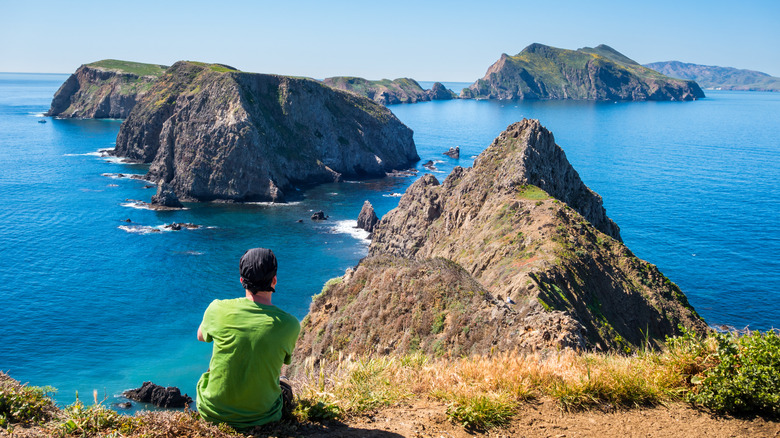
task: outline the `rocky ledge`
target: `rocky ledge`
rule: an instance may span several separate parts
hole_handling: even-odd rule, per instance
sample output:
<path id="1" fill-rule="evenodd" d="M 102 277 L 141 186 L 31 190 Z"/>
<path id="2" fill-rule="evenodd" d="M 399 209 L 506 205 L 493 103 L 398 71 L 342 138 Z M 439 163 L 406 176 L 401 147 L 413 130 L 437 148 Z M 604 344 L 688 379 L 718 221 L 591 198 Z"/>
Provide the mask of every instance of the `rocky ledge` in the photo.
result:
<path id="1" fill-rule="evenodd" d="M 330 88 L 315 80 L 264 74 L 244 73 L 223 65 L 179 61 L 169 68 L 139 101 L 121 127 L 113 154 L 138 162 L 151 164 L 146 178 L 157 183 L 166 183 L 180 201 L 282 201 L 296 194 L 297 189 L 314 184 L 339 180 L 343 176 L 353 178 L 383 176 L 388 172 L 404 169 L 419 159 L 410 130 L 387 109 L 363 97 Z"/>
<path id="2" fill-rule="evenodd" d="M 431 173 L 423 176 L 406 191 L 396 208 L 383 217 L 376 226 L 368 257 L 344 276 L 330 281 L 313 301 L 309 315 L 305 318 L 296 356 L 316 361 L 331 354 L 367 353 L 382 354 L 423 351 L 438 355 L 456 356 L 514 350 L 529 351 L 566 348 L 631 352 L 644 345 L 657 346 L 668 336 L 678 334 L 680 326 L 702 332 L 708 329 L 681 291 L 653 265 L 639 259 L 619 240 L 618 227 L 606 216 L 599 197 L 583 184 L 550 133 L 535 120 L 524 120 L 509 127 L 476 160 L 473 168 L 456 167 L 441 185 Z"/>
<path id="3" fill-rule="evenodd" d="M 357 77 L 331 77 L 323 80 L 324 84 L 337 89 L 349 91 L 368 98 L 382 105 L 405 103 L 414 103 L 435 100 L 448 100 L 457 98 L 456 94 L 437 81 L 430 90 L 426 90 L 421 87 L 418 82 L 410 78 L 402 78 L 391 80 L 386 79 L 373 81 Z"/>
<path id="4" fill-rule="evenodd" d="M 67 118 L 126 118 L 138 100 L 142 98 L 167 67 L 158 65 L 112 60 L 105 60 L 80 66 L 63 84 L 54 95 L 50 108 L 46 115 Z"/>
<path id="5" fill-rule="evenodd" d="M 515 56 L 504 54 L 488 70 L 485 76 L 461 92 L 460 98 L 497 99 L 553 99 L 642 101 L 651 100 L 691 100 L 706 97 L 696 81 L 674 79 L 642 66 L 629 58 L 606 45 L 600 45 L 594 48 L 582 48 L 575 51 L 547 46 L 537 43 L 529 46 Z"/>

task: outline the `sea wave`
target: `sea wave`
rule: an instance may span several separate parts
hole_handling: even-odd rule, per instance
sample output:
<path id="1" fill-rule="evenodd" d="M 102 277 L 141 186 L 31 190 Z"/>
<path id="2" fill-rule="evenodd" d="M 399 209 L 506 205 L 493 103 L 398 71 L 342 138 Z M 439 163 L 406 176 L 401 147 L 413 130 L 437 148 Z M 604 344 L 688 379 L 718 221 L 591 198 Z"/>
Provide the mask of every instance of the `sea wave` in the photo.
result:
<path id="1" fill-rule="evenodd" d="M 146 234 L 159 233 L 167 231 L 171 231 L 161 227 L 157 227 L 137 225 L 119 225 L 118 228 L 129 233 L 134 234 Z"/>
<path id="2" fill-rule="evenodd" d="M 301 203 L 301 201 L 285 202 L 279 202 L 261 201 L 258 201 L 254 202 L 246 202 L 243 204 L 253 205 L 257 205 L 275 207 L 283 207 L 288 206 L 297 205 Z"/>
<path id="3" fill-rule="evenodd" d="M 144 210 L 154 210 L 147 203 L 140 201 L 130 201 L 132 202 L 127 202 L 120 204 L 121 206 L 126 207 Z"/>
<path id="4" fill-rule="evenodd" d="M 390 193 L 388 194 L 384 194 L 381 196 L 386 197 L 401 197 L 404 195 L 401 193 Z"/>
<path id="5" fill-rule="evenodd" d="M 370 233 L 362 229 L 357 227 L 357 220 L 343 220 L 341 221 L 336 221 L 331 229 L 331 233 L 342 234 L 347 234 L 357 239 L 362 243 L 368 245 L 370 241 L 369 237 Z"/>

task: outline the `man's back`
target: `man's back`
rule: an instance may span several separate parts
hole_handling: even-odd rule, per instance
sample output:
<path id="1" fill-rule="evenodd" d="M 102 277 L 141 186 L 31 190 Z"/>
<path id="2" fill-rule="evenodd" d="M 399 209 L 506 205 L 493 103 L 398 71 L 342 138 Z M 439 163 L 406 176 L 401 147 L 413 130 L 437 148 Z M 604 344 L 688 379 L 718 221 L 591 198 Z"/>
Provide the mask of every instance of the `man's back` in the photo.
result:
<path id="1" fill-rule="evenodd" d="M 289 363 L 301 326 L 295 317 L 272 305 L 260 304 L 244 298 L 235 299 L 213 301 L 206 310 L 201 327 L 205 341 L 214 343 L 209 371 L 202 375 L 197 388 L 197 407 L 201 417 L 214 422 L 225 422 L 239 428 L 264 424 L 281 419 L 282 398 L 279 383 L 280 371 L 283 363 Z"/>

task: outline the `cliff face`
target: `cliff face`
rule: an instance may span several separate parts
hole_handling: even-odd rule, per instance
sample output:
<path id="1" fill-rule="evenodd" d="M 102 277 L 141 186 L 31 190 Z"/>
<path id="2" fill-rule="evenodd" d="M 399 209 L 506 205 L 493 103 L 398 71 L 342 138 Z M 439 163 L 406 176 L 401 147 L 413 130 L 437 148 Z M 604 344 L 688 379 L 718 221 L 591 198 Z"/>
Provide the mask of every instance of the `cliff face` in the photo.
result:
<path id="1" fill-rule="evenodd" d="M 583 48 L 575 51 L 551 47 L 539 44 L 532 44 L 515 56 L 502 55 L 500 59 L 490 67 L 484 77 L 462 91 L 460 98 L 516 99 L 622 100 L 636 101 L 653 100 L 691 100 L 705 97 L 700 87 L 693 81 L 670 78 L 636 63 L 608 46 L 602 45 L 592 48 Z"/>
<path id="2" fill-rule="evenodd" d="M 334 88 L 352 92 L 371 99 L 380 104 L 385 105 L 403 103 L 414 103 L 435 100 L 448 100 L 458 97 L 455 93 L 447 89 L 439 82 L 434 83 L 430 90 L 424 90 L 414 79 L 406 78 L 401 78 L 390 81 L 386 79 L 378 81 L 372 81 L 355 77 L 334 77 L 324 79 L 323 83 Z"/>
<path id="3" fill-rule="evenodd" d="M 50 109 L 45 115 L 68 118 L 126 118 L 138 100 L 143 97 L 166 67 L 157 65 L 133 63 L 123 61 L 106 60 L 80 66 L 75 73 L 70 76 L 54 95 Z"/>
<path id="4" fill-rule="evenodd" d="M 261 74 L 243 73 L 224 66 L 179 61 L 167 70 L 138 103 L 120 129 L 114 154 L 140 162 L 151 163 L 147 179 L 168 183 L 181 200 L 281 201 L 298 187 L 336 180 L 342 176 L 355 177 L 381 176 L 388 171 L 405 168 L 418 159 L 411 131 L 387 109 L 359 96 L 331 89 L 314 80 Z"/>
<path id="5" fill-rule="evenodd" d="M 676 61 L 669 61 L 665 62 L 659 62 L 643 65 L 670 77 L 693 80 L 705 88 L 712 89 L 750 91 L 780 91 L 780 78 L 762 72 L 728 67 L 711 66 L 687 63 Z"/>
<path id="6" fill-rule="evenodd" d="M 441 185 L 432 174 L 425 175 L 411 186 L 398 203 L 376 226 L 367 259 L 315 298 L 299 344 L 302 356 L 326 352 L 332 347 L 348 352 L 405 352 L 418 349 L 446 354 L 482 354 L 511 349 L 584 348 L 630 351 L 647 341 L 652 344 L 678 332 L 678 324 L 702 332 L 708 328 L 691 307 L 682 292 L 652 265 L 635 257 L 619 240 L 618 228 L 605 214 L 599 197 L 582 184 L 548 131 L 533 119 L 511 125 L 478 157 L 472 169 L 456 168 Z"/>

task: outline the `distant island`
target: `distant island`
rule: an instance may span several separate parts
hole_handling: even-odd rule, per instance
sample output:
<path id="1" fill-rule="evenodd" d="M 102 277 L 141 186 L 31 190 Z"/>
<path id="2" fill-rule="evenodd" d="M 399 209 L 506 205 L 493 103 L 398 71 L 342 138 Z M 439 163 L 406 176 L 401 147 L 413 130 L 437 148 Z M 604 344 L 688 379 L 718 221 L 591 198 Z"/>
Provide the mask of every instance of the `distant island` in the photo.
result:
<path id="1" fill-rule="evenodd" d="M 644 66 L 671 77 L 690 80 L 694 80 L 706 89 L 750 91 L 780 91 L 780 77 L 774 77 L 768 74 L 756 71 L 736 68 L 703 65 L 673 61 L 644 64 Z"/>
<path id="2" fill-rule="evenodd" d="M 385 79 L 373 81 L 357 77 L 332 77 L 322 80 L 327 85 L 339 89 L 353 92 L 373 100 L 383 105 L 403 103 L 412 103 L 436 100 L 448 100 L 457 98 L 456 94 L 438 82 L 434 83 L 431 89 L 425 90 L 412 78 L 401 78 L 393 80 Z"/>
<path id="3" fill-rule="evenodd" d="M 166 71 L 167 66 L 108 59 L 80 66 L 63 84 L 55 94 L 50 108 L 46 115 L 67 118 L 126 118 L 138 100 L 148 92 L 152 84 Z"/>
<path id="4" fill-rule="evenodd" d="M 490 67 L 485 76 L 461 92 L 460 98 L 495 99 L 548 99 L 636 101 L 659 100 L 690 100 L 706 97 L 700 87 L 693 81 L 670 78 L 639 64 L 608 46 L 600 45 L 594 48 L 587 47 L 576 50 L 560 49 L 536 43 L 530 45 L 514 57 L 503 53 L 499 60 Z"/>

